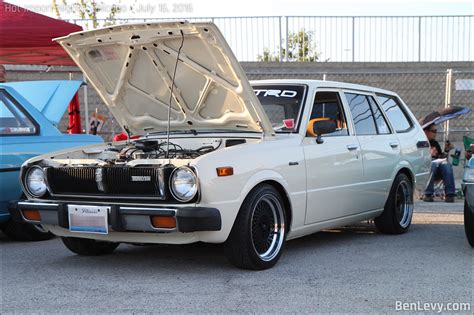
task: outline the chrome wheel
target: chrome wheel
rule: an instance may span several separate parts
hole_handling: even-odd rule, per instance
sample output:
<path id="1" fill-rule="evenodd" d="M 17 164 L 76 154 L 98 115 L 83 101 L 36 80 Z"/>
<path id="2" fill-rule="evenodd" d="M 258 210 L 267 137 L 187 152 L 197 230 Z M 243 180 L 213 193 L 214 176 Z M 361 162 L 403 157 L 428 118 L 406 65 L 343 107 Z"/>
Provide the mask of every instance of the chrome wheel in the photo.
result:
<path id="1" fill-rule="evenodd" d="M 273 194 L 263 194 L 258 200 L 252 210 L 251 223 L 250 231 L 252 244 L 255 251 L 261 260 L 265 261 L 269 261 L 276 257 L 280 251 L 285 237 L 285 222 L 282 205 L 278 199 Z"/>
<path id="2" fill-rule="evenodd" d="M 396 191 L 395 200 L 395 206 L 396 216 L 401 227 L 404 228 L 408 227 L 410 225 L 412 217 L 414 205 L 413 204 L 413 197 L 411 192 L 411 188 L 409 183 L 405 181 L 401 181 L 398 186 Z"/>

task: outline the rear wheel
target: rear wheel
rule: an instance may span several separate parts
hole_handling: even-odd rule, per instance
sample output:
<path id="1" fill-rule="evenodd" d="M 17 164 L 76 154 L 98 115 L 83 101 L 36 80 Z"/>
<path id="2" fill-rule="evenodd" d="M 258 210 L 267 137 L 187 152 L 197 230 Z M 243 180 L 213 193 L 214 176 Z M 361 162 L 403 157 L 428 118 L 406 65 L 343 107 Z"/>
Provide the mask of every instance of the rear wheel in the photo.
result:
<path id="1" fill-rule="evenodd" d="M 62 237 L 62 240 L 65 246 L 71 251 L 79 255 L 90 256 L 96 256 L 108 254 L 114 251 L 118 247 L 119 243 L 108 242 L 102 241 L 97 241 L 92 239 L 88 239 L 69 237 Z"/>
<path id="2" fill-rule="evenodd" d="M 382 214 L 374 220 L 376 226 L 381 232 L 389 234 L 401 234 L 406 232 L 411 224 L 414 206 L 413 203 L 413 188 L 410 180 L 404 173 L 400 173 L 396 176 Z"/>
<path id="3" fill-rule="evenodd" d="M 466 236 L 470 245 L 474 248 L 474 209 L 472 209 L 468 204 L 466 200 L 464 203 L 464 223 Z"/>
<path id="4" fill-rule="evenodd" d="M 40 226 L 32 224 L 13 221 L 15 220 L 9 220 L 2 228 L 3 233 L 13 240 L 22 241 L 40 241 L 52 239 L 55 236 L 51 233 L 46 231 Z"/>
<path id="5" fill-rule="evenodd" d="M 246 269 L 259 270 L 270 268 L 277 262 L 281 255 L 284 245 L 286 234 L 285 226 L 286 220 L 283 200 L 277 190 L 272 185 L 260 185 L 255 188 L 249 194 L 243 203 L 225 246 L 226 255 L 232 264 L 240 268 Z"/>

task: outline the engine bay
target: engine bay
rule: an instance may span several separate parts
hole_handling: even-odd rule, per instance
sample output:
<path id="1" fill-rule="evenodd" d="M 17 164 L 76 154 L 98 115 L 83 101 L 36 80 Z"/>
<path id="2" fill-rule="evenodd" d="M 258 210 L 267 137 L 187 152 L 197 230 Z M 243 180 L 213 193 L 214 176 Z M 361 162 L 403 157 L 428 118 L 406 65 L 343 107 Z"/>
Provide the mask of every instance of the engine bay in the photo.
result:
<path id="1" fill-rule="evenodd" d="M 222 140 L 218 142 L 206 144 L 196 148 L 183 148 L 180 144 L 171 142 L 163 141 L 162 142 L 155 140 L 143 140 L 129 143 L 121 147 L 112 146 L 107 148 L 106 151 L 116 152 L 116 156 L 111 159 L 105 159 L 105 162 L 110 163 L 126 163 L 134 160 L 151 159 L 194 159 L 200 156 L 217 150 L 222 144 Z"/>
<path id="2" fill-rule="evenodd" d="M 259 137 L 230 137 L 203 137 L 199 138 L 191 137 L 177 137 L 172 139 L 168 142 L 166 138 L 149 138 L 145 137 L 129 141 L 109 143 L 96 146 L 54 155 L 44 159 L 41 164 L 45 167 L 94 166 L 126 166 L 131 167 L 153 165 L 162 165 L 171 164 L 175 166 L 187 165 L 191 160 L 224 148 L 247 143 L 260 141 Z"/>

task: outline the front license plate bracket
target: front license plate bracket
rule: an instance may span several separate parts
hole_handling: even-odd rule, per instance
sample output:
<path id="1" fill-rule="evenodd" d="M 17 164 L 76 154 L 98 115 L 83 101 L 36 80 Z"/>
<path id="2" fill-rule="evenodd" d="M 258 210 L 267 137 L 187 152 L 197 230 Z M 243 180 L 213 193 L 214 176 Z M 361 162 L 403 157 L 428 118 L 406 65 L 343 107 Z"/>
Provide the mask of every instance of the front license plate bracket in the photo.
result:
<path id="1" fill-rule="evenodd" d="M 110 209 L 110 206 L 100 206 L 78 205 L 68 205 L 68 212 L 69 230 L 72 232 L 88 233 L 99 234 L 108 234 L 108 217 Z"/>

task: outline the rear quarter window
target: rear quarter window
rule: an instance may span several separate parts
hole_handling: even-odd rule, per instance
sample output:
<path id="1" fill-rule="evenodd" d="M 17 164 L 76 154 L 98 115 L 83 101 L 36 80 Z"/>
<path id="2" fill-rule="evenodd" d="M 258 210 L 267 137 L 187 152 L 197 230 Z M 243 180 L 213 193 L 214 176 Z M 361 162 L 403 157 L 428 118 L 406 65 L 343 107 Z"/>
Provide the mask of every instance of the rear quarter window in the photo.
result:
<path id="1" fill-rule="evenodd" d="M 402 107 L 400 102 L 397 97 L 393 96 L 377 94 L 378 101 L 384 110 L 393 127 L 397 133 L 401 133 L 406 132 L 412 128 L 413 124 L 408 115 Z"/>

